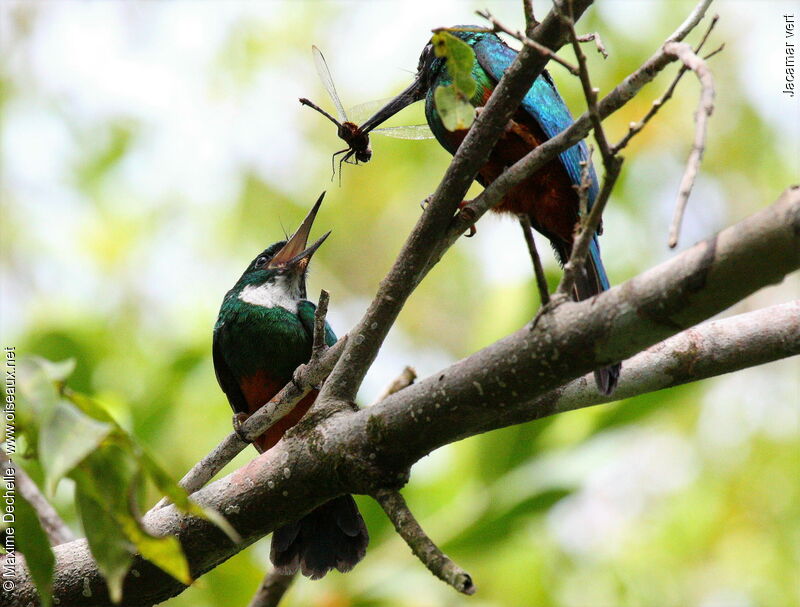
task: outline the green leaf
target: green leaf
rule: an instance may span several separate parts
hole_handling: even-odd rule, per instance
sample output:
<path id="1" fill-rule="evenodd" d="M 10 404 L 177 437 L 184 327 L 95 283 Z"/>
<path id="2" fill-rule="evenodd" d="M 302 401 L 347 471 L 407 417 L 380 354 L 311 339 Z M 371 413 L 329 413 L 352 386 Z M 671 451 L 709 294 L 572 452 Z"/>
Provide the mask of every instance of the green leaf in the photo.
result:
<path id="1" fill-rule="evenodd" d="M 189 566 L 178 538 L 174 536 L 155 537 L 144 531 L 136 520 L 132 517 L 124 517 L 120 520 L 124 534 L 133 542 L 141 556 L 166 572 L 185 585 L 190 585 L 193 581 L 189 570 Z"/>
<path id="2" fill-rule="evenodd" d="M 93 482 L 84 475 L 78 474 L 73 476 L 76 480 L 76 490 L 75 497 L 78 514 L 81 520 L 91 552 L 106 582 L 112 602 L 119 603 L 122 598 L 122 586 L 124 578 L 129 569 L 133 559 L 134 549 L 132 543 L 120 532 L 116 521 L 98 501 L 94 499 L 92 490 L 86 490 L 86 484 Z"/>
<path id="3" fill-rule="evenodd" d="M 122 544 L 114 542 L 109 534 L 126 539 L 130 547 L 130 552 L 137 551 L 146 559 L 188 586 L 192 581 L 186 559 L 178 540 L 174 536 L 160 537 L 152 536 L 143 529 L 136 515 L 135 496 L 143 481 L 141 459 L 141 454 L 134 454 L 126 435 L 120 434 L 90 454 L 72 476 L 77 480 L 82 498 L 91 500 L 103 511 L 108 524 L 93 538 L 89 536 L 89 530 L 94 524 L 92 520 L 82 519 L 92 553 L 100 564 L 100 558 L 109 559 L 107 565 L 117 576 L 122 564 Z M 120 592 L 122 588 L 111 588 L 115 581 L 109 581 L 109 593 Z M 124 577 L 129 561 L 120 577 Z M 96 546 L 99 554 L 95 553 Z"/>
<path id="4" fill-rule="evenodd" d="M 45 488 L 47 495 L 53 495 L 59 480 L 68 473 L 99 446 L 114 428 L 111 424 L 97 421 L 76 408 L 69 400 L 61 399 L 41 427 L 39 438 L 39 450 L 46 479 Z"/>
<path id="5" fill-rule="evenodd" d="M 223 515 L 213 509 L 203 507 L 191 500 L 185 490 L 170 478 L 158 464 L 148 454 L 143 453 L 141 459 L 142 465 L 158 489 L 180 510 L 210 521 L 216 525 L 235 543 L 241 542 L 241 537 Z"/>
<path id="6" fill-rule="evenodd" d="M 112 416 L 100 405 L 92 399 L 82 394 L 66 388 L 64 391 L 64 396 L 85 414 L 100 422 L 110 423 L 117 427 L 118 425 Z"/>
<path id="7" fill-rule="evenodd" d="M 472 71 L 475 63 L 475 53 L 470 45 L 447 31 L 442 31 L 435 34 L 432 38 L 435 54 L 440 57 L 446 58 L 446 67 L 458 91 L 468 99 L 472 97 L 477 89 L 477 85 L 472 75 Z"/>
<path id="8" fill-rule="evenodd" d="M 475 63 L 475 54 L 471 46 L 447 31 L 437 32 L 432 38 L 435 54 L 446 59 L 446 68 L 452 80 L 450 85 L 439 85 L 434 92 L 434 100 L 436 108 L 446 129 L 450 131 L 460 130 L 469 128 L 474 120 L 475 111 L 470 101 L 478 88 L 472 73 Z"/>
<path id="9" fill-rule="evenodd" d="M 7 532 L 12 528 L 17 550 L 25 555 L 26 564 L 38 592 L 42 605 L 49 607 L 52 603 L 52 580 L 55 562 L 55 558 L 51 547 L 34 509 L 30 503 L 17 491 L 14 514 L 15 518 L 13 527 L 9 528 Z"/>
<path id="10" fill-rule="evenodd" d="M 475 110 L 471 103 L 458 93 L 453 85 L 437 87 L 434 93 L 434 102 L 443 124 L 447 130 L 452 131 L 469 128 L 474 120 Z"/>

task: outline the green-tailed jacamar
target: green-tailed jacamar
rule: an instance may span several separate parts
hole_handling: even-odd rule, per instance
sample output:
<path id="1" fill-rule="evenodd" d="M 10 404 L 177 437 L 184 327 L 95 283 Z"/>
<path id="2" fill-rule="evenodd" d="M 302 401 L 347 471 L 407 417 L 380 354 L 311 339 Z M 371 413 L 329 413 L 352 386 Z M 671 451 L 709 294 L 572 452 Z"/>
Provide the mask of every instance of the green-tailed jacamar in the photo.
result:
<path id="1" fill-rule="evenodd" d="M 563 152 L 539 171 L 512 189 L 493 210 L 500 212 L 528 215 L 534 228 L 548 238 L 560 263 L 566 263 L 571 253 L 575 229 L 579 216 L 579 197 L 574 187 L 581 184 L 582 165 L 589 161 L 588 146 L 582 141 Z M 493 182 L 501 173 L 543 142 L 570 126 L 574 122 L 550 75 L 545 70 L 534 82 L 495 147 L 478 173 L 477 179 L 484 187 Z M 425 98 L 426 119 L 437 140 L 450 153 L 454 155 L 467 133 L 467 129 L 447 131 L 436 109 L 434 94 L 437 87 L 450 85 L 453 81 L 447 69 L 445 57 L 436 57 L 432 44 L 428 43 L 421 54 L 415 79 L 409 87 L 386 105 L 360 127 L 363 132 L 368 132 L 411 103 Z M 493 33 L 485 31 L 467 31 L 477 26 L 456 26 L 450 32 L 471 46 L 475 54 L 471 73 L 477 85 L 476 91 L 470 101 L 475 108 L 484 106 L 507 68 L 512 64 L 517 54 Z M 573 296 L 577 300 L 585 300 L 611 287 L 601 259 L 598 238 L 594 235 L 583 273 L 577 278 Z M 616 386 L 620 371 L 620 363 L 595 371 L 596 384 L 603 393 L 610 394 Z M 592 206 L 598 194 L 598 181 L 593 167 L 589 164 L 588 208 Z"/>
<path id="2" fill-rule="evenodd" d="M 307 248 L 307 241 L 315 217 L 322 201 L 323 193 L 293 236 L 286 241 L 274 243 L 256 256 L 223 300 L 213 334 L 213 358 L 217 379 L 234 412 L 235 423 L 240 422 L 267 402 L 291 380 L 295 368 L 309 360 L 312 346 L 315 305 L 306 299 L 306 275 L 310 258 L 330 233 L 327 233 Z M 287 574 L 299 571 L 313 579 L 321 578 L 330 570 L 349 571 L 364 557 L 369 535 L 352 496 L 344 495 L 327 502 L 299 520 L 273 531 L 270 558 L 278 571 Z M 299 421 L 315 401 L 317 391 L 312 391 L 296 405 L 292 411 L 253 442 L 260 453 L 276 444 L 287 430 Z M 326 343 L 331 346 L 337 339 L 326 322 Z"/>

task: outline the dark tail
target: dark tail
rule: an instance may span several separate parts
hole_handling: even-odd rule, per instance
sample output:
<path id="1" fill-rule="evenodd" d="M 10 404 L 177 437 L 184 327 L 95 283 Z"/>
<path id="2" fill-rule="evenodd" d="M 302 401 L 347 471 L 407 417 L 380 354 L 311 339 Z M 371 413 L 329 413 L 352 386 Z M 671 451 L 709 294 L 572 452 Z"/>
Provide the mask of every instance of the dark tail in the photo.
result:
<path id="1" fill-rule="evenodd" d="M 599 245 L 596 235 L 592 240 L 583 270 L 576 280 L 573 292 L 573 298 L 577 301 L 588 299 L 610 288 L 610 284 L 601 260 Z M 617 385 L 621 369 L 621 363 L 617 363 L 608 367 L 596 370 L 594 374 L 597 387 L 602 394 L 609 395 L 613 392 Z M 571 246 L 555 241 L 551 241 L 559 259 L 563 265 L 568 260 L 571 250 Z"/>
<path id="2" fill-rule="evenodd" d="M 300 570 L 304 576 L 314 579 L 319 579 L 325 576 L 327 572 L 334 568 L 342 572 L 350 571 L 365 555 L 369 539 L 367 529 L 351 495 L 344 495 L 327 502 L 296 522 L 291 523 L 274 531 L 272 539 L 270 558 L 279 574 L 290 575 Z"/>

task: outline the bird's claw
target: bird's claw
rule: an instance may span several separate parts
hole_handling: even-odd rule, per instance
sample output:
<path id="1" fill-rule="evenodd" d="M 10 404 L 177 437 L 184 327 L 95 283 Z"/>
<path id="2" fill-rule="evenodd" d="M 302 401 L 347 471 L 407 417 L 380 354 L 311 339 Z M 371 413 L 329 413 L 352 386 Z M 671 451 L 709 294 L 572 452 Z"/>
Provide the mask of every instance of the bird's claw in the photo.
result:
<path id="1" fill-rule="evenodd" d="M 476 226 L 473 224 L 469 226 L 469 233 L 465 237 L 469 238 L 473 237 L 477 232 Z M 457 207 L 460 209 L 464 209 L 465 206 L 469 204 L 470 201 L 466 200 L 462 200 Z"/>
<path id="2" fill-rule="evenodd" d="M 242 441 L 246 443 L 250 443 L 253 441 L 247 437 L 242 428 L 243 423 L 251 416 L 247 413 L 243 412 L 238 412 L 233 415 L 232 422 L 233 430 Z"/>
<path id="3" fill-rule="evenodd" d="M 563 297 L 556 293 L 550 294 L 550 300 L 546 303 L 542 304 L 538 310 L 531 324 L 531 329 L 535 329 L 539 320 L 548 314 L 570 298 L 567 297 Z"/>
<path id="4" fill-rule="evenodd" d="M 432 195 L 428 195 L 424 200 L 420 202 L 420 208 L 424 211 L 425 211 L 432 198 Z"/>

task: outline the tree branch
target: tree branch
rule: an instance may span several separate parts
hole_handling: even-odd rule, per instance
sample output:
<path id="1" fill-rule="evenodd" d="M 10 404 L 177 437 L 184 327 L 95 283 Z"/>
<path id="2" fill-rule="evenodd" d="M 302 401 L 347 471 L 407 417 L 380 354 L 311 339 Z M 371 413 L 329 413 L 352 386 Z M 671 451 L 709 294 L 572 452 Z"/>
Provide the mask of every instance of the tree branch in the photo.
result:
<path id="1" fill-rule="evenodd" d="M 247 607 L 277 607 L 295 578 L 296 574 L 286 575 L 281 574 L 273 570 L 266 574 L 259 588 Z"/>
<path id="2" fill-rule="evenodd" d="M 434 575 L 463 594 L 471 595 L 476 592 L 476 588 L 470 575 L 458 566 L 437 547 L 426 534 L 414 517 L 401 494 L 397 491 L 391 490 L 379 490 L 374 496 L 392 522 L 397 532 L 416 555 Z"/>
<path id="3" fill-rule="evenodd" d="M 680 227 L 687 203 L 703 156 L 707 134 L 708 122 L 714 108 L 714 84 L 711 72 L 703 59 L 697 56 L 690 46 L 684 43 L 669 41 L 664 46 L 664 50 L 679 57 L 685 66 L 692 70 L 697 76 L 701 85 L 701 93 L 698 108 L 695 115 L 696 128 L 694 140 L 685 171 L 680 184 L 674 217 L 670 228 L 668 244 L 671 249 L 677 245 Z"/>
<path id="4" fill-rule="evenodd" d="M 592 86 L 586 58 L 581 48 L 580 41 L 575 29 L 573 19 L 571 15 L 562 15 L 562 19 L 568 29 L 571 43 L 579 65 L 579 75 L 587 105 L 587 110 L 593 126 L 594 136 L 600 151 L 604 167 L 604 174 L 602 186 L 589 213 L 585 214 L 585 208 L 580 209 L 584 214 L 574 241 L 569 259 L 564 267 L 564 272 L 557 291 L 559 295 L 565 296 L 573 290 L 577 277 L 584 272 L 585 261 L 591 242 L 601 225 L 603 212 L 621 170 L 623 159 L 615 155 L 610 148 L 602 123 L 598 107 L 597 98 L 598 90 Z M 587 199 L 588 192 L 582 178 L 581 206 L 588 208 Z M 584 173 L 589 171 L 590 155 L 584 167 Z"/>
<path id="5" fill-rule="evenodd" d="M 548 284 L 534 238 L 533 229 L 528 214 L 519 214 L 518 218 L 532 262 L 536 282 L 540 298 L 540 306 L 547 306 L 550 300 Z"/>
<path id="6" fill-rule="evenodd" d="M 771 206 L 591 301 L 563 304 L 541 319 L 535 329 L 531 324 L 433 376 L 397 392 L 370 409 L 334 414 L 323 419 L 307 418 L 274 447 L 239 470 L 194 494 L 196 502 L 224 513 L 244 539 L 235 546 L 214 524 L 165 507 L 147 515 L 147 526 L 156 532 L 176 535 L 183 545 L 195 579 L 269 532 L 334 497 L 346 493 L 371 493 L 403 483 L 408 466 L 441 445 L 509 424 L 601 402 L 601 397 L 580 387 L 585 378 L 559 389 L 563 384 L 608 363 L 628 357 L 715 314 L 762 287 L 777 282 L 800 266 L 800 187 L 792 187 Z M 749 324 L 743 317 L 702 325 L 627 362 L 616 397 L 630 396 L 800 353 L 800 338 L 795 307 L 764 312 L 748 335 L 762 334 L 756 339 L 723 338 L 731 322 L 738 331 Z M 83 539 L 55 547 L 57 561 L 54 589 L 62 607 L 109 605 L 105 585 Z M 161 601 L 181 591 L 185 586 L 138 557 L 125 583 L 123 606 Z M 22 575 L 15 596 L 23 604 L 37 601 L 30 577 Z"/>
<path id="7" fill-rule="evenodd" d="M 641 120 L 635 123 L 630 124 L 628 133 L 616 144 L 612 148 L 612 152 L 617 153 L 626 147 L 632 138 L 647 124 L 672 96 L 679 82 L 683 76 L 689 69 L 686 65 L 682 65 L 675 77 L 663 95 L 653 103 L 649 110 Z M 719 15 L 715 15 L 712 19 L 704 35 L 695 49 L 695 53 L 699 53 L 719 19 Z M 703 59 L 707 60 L 722 49 L 720 48 L 711 53 Z"/>
<path id="8" fill-rule="evenodd" d="M 18 492 L 28 502 L 35 511 L 51 545 L 54 546 L 73 541 L 76 537 L 41 492 L 36 484 L 23 469 L 16 465 L 3 448 L 0 448 L 0 463 L 4 469 L 10 467 L 14 470 L 13 474 Z"/>

